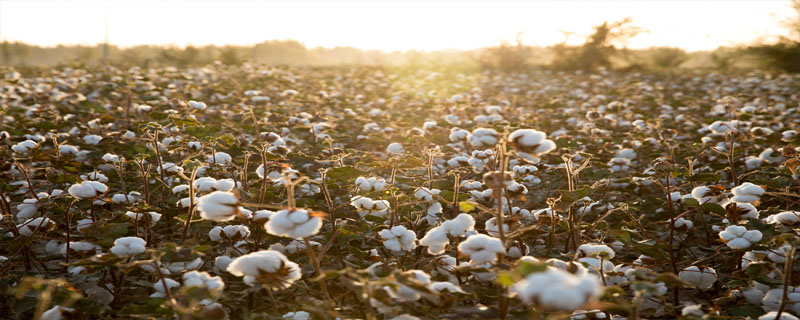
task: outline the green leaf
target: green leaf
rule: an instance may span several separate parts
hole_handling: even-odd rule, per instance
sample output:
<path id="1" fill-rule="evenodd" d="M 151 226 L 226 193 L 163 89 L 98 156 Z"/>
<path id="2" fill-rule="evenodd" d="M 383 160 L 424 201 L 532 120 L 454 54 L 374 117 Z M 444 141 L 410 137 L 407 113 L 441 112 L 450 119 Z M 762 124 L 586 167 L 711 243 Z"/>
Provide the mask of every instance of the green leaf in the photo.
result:
<path id="1" fill-rule="evenodd" d="M 715 203 L 705 203 L 700 207 L 706 210 L 723 216 L 727 213 L 725 209 L 719 205 Z"/>
<path id="2" fill-rule="evenodd" d="M 722 178 L 722 174 L 712 173 L 698 173 L 691 176 L 687 179 L 688 181 L 705 182 L 714 182 L 718 181 Z"/>

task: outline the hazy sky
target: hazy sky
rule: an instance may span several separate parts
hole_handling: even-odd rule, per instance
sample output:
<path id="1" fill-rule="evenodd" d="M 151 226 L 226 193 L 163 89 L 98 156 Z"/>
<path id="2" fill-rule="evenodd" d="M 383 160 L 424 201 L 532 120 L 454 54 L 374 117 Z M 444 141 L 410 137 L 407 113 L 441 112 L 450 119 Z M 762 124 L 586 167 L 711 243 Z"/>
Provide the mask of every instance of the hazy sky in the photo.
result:
<path id="1" fill-rule="evenodd" d="M 110 43 L 122 46 L 149 44 L 203 45 L 208 44 L 252 44 L 271 39 L 296 39 L 311 47 L 353 46 L 364 49 L 399 50 L 433 50 L 450 48 L 467 49 L 495 44 L 500 40 L 513 40 L 518 30 L 523 32 L 522 40 L 527 44 L 547 45 L 564 41 L 562 30 L 576 32 L 570 43 L 581 43 L 592 27 L 606 20 L 617 20 L 629 16 L 634 19 L 634 24 L 650 31 L 631 40 L 628 47 L 677 46 L 690 50 L 701 50 L 787 34 L 780 22 L 793 14 L 788 0 L 727 1 L 395 1 L 78 1 L 0 0 L 0 40 L 21 41 L 42 45 L 71 44 L 94 44 L 103 42 L 105 22 L 108 18 Z"/>

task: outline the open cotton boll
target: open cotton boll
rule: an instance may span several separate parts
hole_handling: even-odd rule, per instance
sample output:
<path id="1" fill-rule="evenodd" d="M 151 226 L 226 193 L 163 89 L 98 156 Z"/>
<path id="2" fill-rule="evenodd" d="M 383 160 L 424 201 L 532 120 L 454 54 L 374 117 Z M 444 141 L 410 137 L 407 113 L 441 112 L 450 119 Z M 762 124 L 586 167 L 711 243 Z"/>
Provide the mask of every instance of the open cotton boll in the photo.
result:
<path id="1" fill-rule="evenodd" d="M 67 308 L 57 305 L 52 308 L 42 313 L 39 319 L 42 320 L 60 320 L 65 319 L 67 314 L 74 312 L 74 308 Z"/>
<path id="2" fill-rule="evenodd" d="M 396 226 L 391 229 L 380 230 L 379 235 L 384 239 L 383 243 L 385 247 L 393 252 L 400 252 L 412 250 L 416 248 L 416 235 L 414 231 L 406 229 L 404 226 Z"/>
<path id="3" fill-rule="evenodd" d="M 483 264 L 496 262 L 498 254 L 505 254 L 505 249 L 501 241 L 496 238 L 481 234 L 477 234 L 470 236 L 464 241 L 459 244 L 458 248 L 461 253 L 469 256 L 473 264 Z"/>
<path id="4" fill-rule="evenodd" d="M 243 225 L 229 225 L 224 227 L 216 226 L 209 231 L 209 238 L 213 241 L 217 241 L 228 240 L 237 241 L 248 238 L 251 232 L 248 227 Z"/>
<path id="5" fill-rule="evenodd" d="M 266 231 L 271 234 L 276 236 L 297 239 L 309 237 L 317 233 L 322 226 L 322 219 L 317 214 L 311 213 L 305 210 L 296 208 L 294 209 L 284 209 L 279 211 L 269 219 L 265 226 Z"/>
<path id="6" fill-rule="evenodd" d="M 726 243 L 730 247 L 736 249 L 745 249 L 760 241 L 762 237 L 762 233 L 757 230 L 747 230 L 746 227 L 733 225 L 734 226 L 728 226 L 725 230 L 720 232 L 719 235 Z"/>
<path id="7" fill-rule="evenodd" d="M 765 191 L 762 187 L 748 182 L 745 183 L 732 189 L 732 192 L 734 196 L 731 200 L 734 202 L 745 203 L 750 203 L 758 201 Z"/>
<path id="8" fill-rule="evenodd" d="M 578 250 L 587 256 L 596 256 L 603 257 L 607 259 L 613 259 L 615 256 L 615 251 L 608 246 L 604 244 L 583 244 L 579 246 Z"/>
<path id="9" fill-rule="evenodd" d="M 76 146 L 63 144 L 64 145 L 59 145 L 59 152 L 63 155 L 75 155 L 80 151 L 79 147 Z"/>
<path id="10" fill-rule="evenodd" d="M 18 212 L 16 216 L 18 222 L 22 222 L 32 217 L 38 213 L 38 205 L 37 207 L 38 199 L 24 199 L 22 204 L 17 205 Z"/>
<path id="11" fill-rule="evenodd" d="M 208 155 L 207 158 L 207 162 L 213 164 L 217 165 L 226 166 L 230 165 L 232 162 L 232 157 L 227 153 L 219 151 L 215 151 L 213 155 Z"/>
<path id="12" fill-rule="evenodd" d="M 84 181 L 84 182 L 71 185 L 68 189 L 68 193 L 74 197 L 78 198 L 85 199 L 95 198 L 105 193 L 109 189 L 106 185 L 100 182 L 96 181 Z"/>
<path id="13" fill-rule="evenodd" d="M 180 283 L 172 279 L 168 278 L 163 278 L 163 282 L 161 279 L 154 282 L 152 287 L 157 291 L 150 295 L 150 297 L 155 298 L 163 298 L 167 296 L 167 292 L 172 293 L 173 289 L 180 287 Z"/>
<path id="14" fill-rule="evenodd" d="M 713 186 L 709 187 L 705 186 L 698 186 L 692 190 L 691 194 L 693 198 L 697 200 L 700 204 L 709 203 L 713 203 L 718 204 L 722 206 L 726 205 L 729 201 L 727 196 L 725 195 L 724 190 L 721 186 Z"/>
<path id="15" fill-rule="evenodd" d="M 485 230 L 490 236 L 495 237 L 499 236 L 499 226 L 497 225 L 496 218 L 491 218 L 485 222 Z M 510 228 L 508 224 L 504 223 L 503 226 L 503 230 L 504 234 L 508 234 L 510 230 Z"/>
<path id="16" fill-rule="evenodd" d="M 239 211 L 239 199 L 234 193 L 222 191 L 216 191 L 199 198 L 197 203 L 200 216 L 205 219 L 220 222 L 232 220 Z"/>
<path id="17" fill-rule="evenodd" d="M 759 215 L 758 211 L 755 206 L 749 203 L 737 202 L 732 202 L 725 207 L 729 219 L 735 219 L 740 221 L 748 219 L 756 219 Z M 731 221 L 732 223 L 736 223 L 738 221 Z"/>
<path id="18" fill-rule="evenodd" d="M 764 219 L 767 223 L 774 224 L 778 224 L 787 227 L 792 227 L 800 224 L 800 213 L 793 211 L 785 211 L 775 214 L 769 216 Z"/>
<path id="19" fill-rule="evenodd" d="M 533 305 L 544 310 L 563 311 L 571 312 L 599 298 L 603 291 L 602 285 L 597 276 L 589 274 L 575 275 L 554 267 L 548 267 L 546 271 L 532 273 L 523 280 L 518 282 L 511 286 L 510 290 L 515 293 L 524 303 Z"/>
<path id="20" fill-rule="evenodd" d="M 355 182 L 356 186 L 358 187 L 360 191 L 370 192 L 371 191 L 381 191 L 386 187 L 386 182 L 384 179 L 377 177 L 371 177 L 367 178 L 363 177 L 358 177 Z"/>
<path id="21" fill-rule="evenodd" d="M 11 147 L 14 152 L 21 153 L 26 153 L 31 150 L 38 147 L 39 145 L 38 143 L 32 140 L 26 140 L 16 144 Z"/>
<path id="22" fill-rule="evenodd" d="M 69 242 L 69 248 L 70 252 L 79 253 L 89 253 L 94 254 L 99 252 L 101 248 L 99 246 L 89 242 L 83 241 L 79 241 L 75 242 Z M 67 252 L 67 246 L 63 244 L 60 248 L 60 252 L 62 256 L 65 256 Z"/>
<path id="23" fill-rule="evenodd" d="M 217 294 L 221 293 L 225 286 L 225 284 L 221 277 L 217 276 L 211 276 L 209 273 L 200 271 L 191 271 L 186 273 L 182 275 L 184 287 L 197 287 L 204 288 L 208 289 L 211 293 Z"/>
<path id="24" fill-rule="evenodd" d="M 146 248 L 145 249 L 146 241 L 138 237 L 123 237 L 115 240 L 113 246 L 110 250 L 111 253 L 120 256 L 132 256 L 143 253 L 145 252 Z"/>
<path id="25" fill-rule="evenodd" d="M 781 287 L 768 290 L 762 299 L 762 308 L 766 311 L 778 310 L 783 297 L 784 288 Z M 800 287 L 790 286 L 786 288 L 786 308 L 784 312 L 791 310 L 795 313 L 800 313 Z"/>
<path id="26" fill-rule="evenodd" d="M 96 135 L 91 134 L 83 137 L 84 143 L 90 145 L 97 145 L 102 139 L 102 137 L 98 135 Z"/>
<path id="27" fill-rule="evenodd" d="M 281 319 L 290 320 L 309 320 L 311 315 L 307 312 L 303 311 L 297 311 L 295 312 L 290 312 L 283 315 L 282 315 Z"/>
<path id="28" fill-rule="evenodd" d="M 228 264 L 226 270 L 230 273 L 236 276 L 243 277 L 243 281 L 248 285 L 253 286 L 260 283 L 271 288 L 279 289 L 288 288 L 297 280 L 301 279 L 301 270 L 299 265 L 287 259 L 282 253 L 272 250 L 264 250 L 244 255 L 236 258 Z"/>
<path id="29" fill-rule="evenodd" d="M 426 187 L 421 187 L 417 189 L 416 189 L 414 193 L 414 197 L 419 200 L 424 201 L 433 201 L 433 195 L 437 195 L 442 191 L 438 189 L 429 189 Z"/>
<path id="30" fill-rule="evenodd" d="M 149 222 L 151 226 L 155 225 L 160 219 L 162 215 L 158 213 L 154 212 L 139 213 L 135 212 L 128 211 L 125 215 L 132 219 L 137 220 L 141 222 Z"/>
<path id="31" fill-rule="evenodd" d="M 48 218 L 42 217 L 37 218 L 29 219 L 22 223 L 17 225 L 18 232 L 22 235 L 27 236 L 31 236 L 37 232 L 45 232 L 55 228 L 56 225 L 54 221 Z"/>
<path id="32" fill-rule="evenodd" d="M 780 316 L 780 318 L 778 318 L 778 312 L 776 311 L 772 311 L 762 315 L 757 319 L 760 320 L 800 320 L 800 318 L 797 317 L 788 312 L 783 312 Z"/>
<path id="33" fill-rule="evenodd" d="M 679 272 L 679 277 L 686 282 L 691 284 L 700 289 L 705 290 L 711 288 L 717 279 L 717 273 L 713 268 L 707 267 L 689 266 Z"/>
<path id="34" fill-rule="evenodd" d="M 508 138 L 509 140 L 509 144 L 514 148 L 520 151 L 530 154 L 539 155 L 547 153 L 555 149 L 556 145 L 552 140 L 546 139 L 546 133 L 532 129 L 518 129 L 511 133 Z"/>
<path id="35" fill-rule="evenodd" d="M 206 104 L 204 102 L 200 102 L 192 100 L 191 100 L 188 102 L 188 106 L 197 110 L 202 110 L 206 108 Z"/>
<path id="36" fill-rule="evenodd" d="M 488 148 L 492 147 L 496 145 L 498 141 L 498 134 L 496 130 L 489 128 L 476 128 L 466 137 L 472 147 L 477 148 Z"/>
<path id="37" fill-rule="evenodd" d="M 392 143 L 387 146 L 386 152 L 390 154 L 400 154 L 404 152 L 404 148 L 402 144 L 398 143 Z"/>

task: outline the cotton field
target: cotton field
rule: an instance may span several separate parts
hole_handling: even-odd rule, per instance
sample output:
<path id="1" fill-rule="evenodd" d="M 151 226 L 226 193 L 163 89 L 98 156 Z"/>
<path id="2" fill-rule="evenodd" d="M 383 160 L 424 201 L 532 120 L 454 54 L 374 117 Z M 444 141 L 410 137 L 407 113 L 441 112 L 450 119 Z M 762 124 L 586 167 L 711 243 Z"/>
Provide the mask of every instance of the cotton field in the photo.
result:
<path id="1" fill-rule="evenodd" d="M 698 72 L 656 74 L 540 71 L 525 74 L 372 67 L 302 68 L 212 64 L 202 68 L 6 68 L 0 84 L 0 180 L 2 217 L 0 255 L 0 308 L 8 318 L 33 319 L 796 319 L 800 314 L 800 268 L 795 263 L 800 223 L 800 136 L 800 76 L 756 72 L 732 75 Z"/>

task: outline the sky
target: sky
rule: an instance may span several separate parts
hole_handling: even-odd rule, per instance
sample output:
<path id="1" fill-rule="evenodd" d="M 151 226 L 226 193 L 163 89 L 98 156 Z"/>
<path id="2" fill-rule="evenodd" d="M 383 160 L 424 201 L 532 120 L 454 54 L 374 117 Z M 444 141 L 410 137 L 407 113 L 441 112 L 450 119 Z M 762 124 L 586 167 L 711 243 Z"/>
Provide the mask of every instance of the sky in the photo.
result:
<path id="1" fill-rule="evenodd" d="M 592 31 L 592 26 L 629 17 L 633 18 L 633 24 L 648 31 L 630 40 L 627 47 L 673 46 L 695 51 L 762 40 L 767 41 L 787 33 L 780 22 L 793 15 L 789 0 L 731 1 L 686 0 L 569 1 L 340 1 L 184 1 L 173 0 L 152 1 L 0 0 L 0 40 L 25 42 L 38 45 L 79 44 L 93 45 L 104 41 L 106 21 L 110 44 L 126 47 L 141 44 L 174 45 L 179 46 L 217 44 L 249 45 L 268 40 L 296 39 L 309 47 L 350 46 L 368 50 L 416 50 L 469 49 L 495 45 L 502 40 L 513 40 L 518 32 L 522 32 L 521 39 L 525 44 L 545 46 L 565 41 L 564 31 L 572 32 L 568 44 L 580 44 Z"/>

